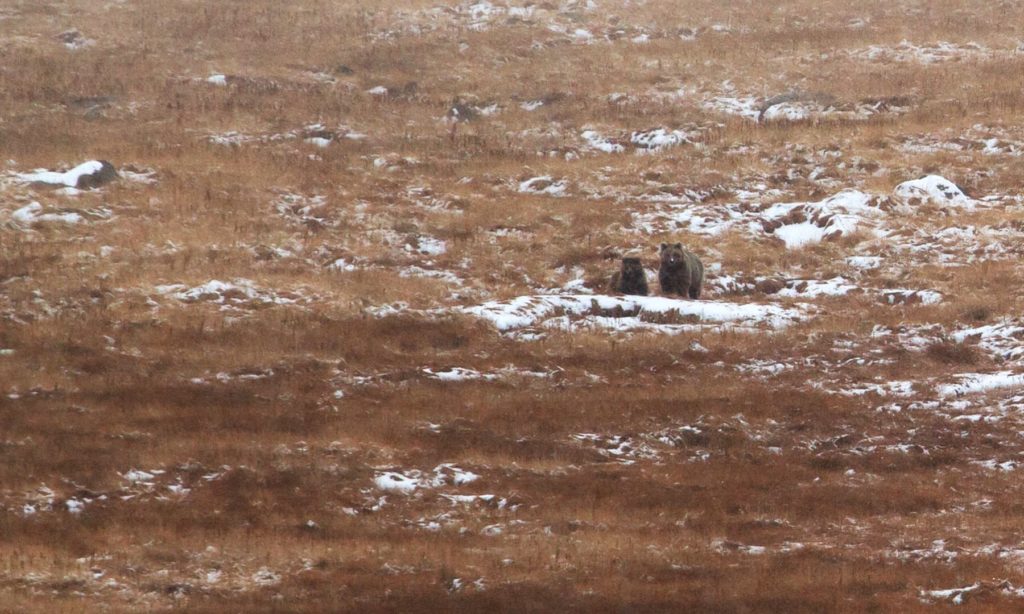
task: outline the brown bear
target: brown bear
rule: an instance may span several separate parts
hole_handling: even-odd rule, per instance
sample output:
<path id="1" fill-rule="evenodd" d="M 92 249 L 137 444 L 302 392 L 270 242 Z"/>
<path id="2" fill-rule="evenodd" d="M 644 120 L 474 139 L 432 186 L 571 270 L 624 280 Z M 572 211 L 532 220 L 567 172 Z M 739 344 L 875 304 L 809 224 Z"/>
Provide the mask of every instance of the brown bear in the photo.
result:
<path id="1" fill-rule="evenodd" d="M 681 243 L 670 244 L 662 243 L 660 247 L 660 258 L 659 281 L 661 289 L 664 294 L 676 294 L 693 299 L 700 298 L 704 276 L 704 269 L 703 265 L 697 256 L 691 252 L 683 248 Z"/>
<path id="2" fill-rule="evenodd" d="M 648 296 L 649 290 L 645 273 L 640 257 L 622 257 L 621 270 L 613 273 L 610 283 L 610 292 L 632 295 Z"/>

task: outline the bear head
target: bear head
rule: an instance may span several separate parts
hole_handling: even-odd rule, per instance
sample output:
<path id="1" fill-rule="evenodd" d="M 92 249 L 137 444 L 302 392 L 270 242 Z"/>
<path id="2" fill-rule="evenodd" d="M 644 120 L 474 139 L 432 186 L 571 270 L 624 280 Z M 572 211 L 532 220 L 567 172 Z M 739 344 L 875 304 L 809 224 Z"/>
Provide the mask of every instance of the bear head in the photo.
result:
<path id="1" fill-rule="evenodd" d="M 669 244 L 665 243 L 661 243 L 660 250 L 660 255 L 662 263 L 671 268 L 677 267 L 682 265 L 684 261 L 684 250 L 681 243 Z"/>

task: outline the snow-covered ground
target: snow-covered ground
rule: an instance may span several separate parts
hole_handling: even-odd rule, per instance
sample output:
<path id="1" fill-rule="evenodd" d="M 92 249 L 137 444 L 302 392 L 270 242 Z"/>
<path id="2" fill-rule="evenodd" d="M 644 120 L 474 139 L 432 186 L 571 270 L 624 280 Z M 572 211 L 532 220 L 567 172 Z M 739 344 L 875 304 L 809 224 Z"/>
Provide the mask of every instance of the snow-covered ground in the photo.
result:
<path id="1" fill-rule="evenodd" d="M 809 318 L 814 311 L 807 305 L 799 304 L 792 307 L 785 307 L 778 305 L 699 300 L 686 300 L 655 296 L 647 297 L 634 296 L 624 297 L 604 295 L 533 295 L 519 297 L 506 301 L 493 301 L 463 309 L 464 313 L 488 320 L 501 332 L 539 325 L 560 327 L 573 326 L 571 317 L 586 316 L 583 326 L 621 330 L 658 330 L 671 331 L 680 325 L 644 322 L 644 316 L 670 317 L 700 325 L 727 325 L 731 328 L 757 330 L 777 330 Z"/>
<path id="2" fill-rule="evenodd" d="M 26 182 L 34 182 L 71 187 L 76 187 L 80 178 L 83 176 L 99 172 L 102 168 L 101 162 L 93 160 L 81 164 L 65 172 L 57 172 L 40 169 L 33 172 L 16 174 L 18 178 Z"/>

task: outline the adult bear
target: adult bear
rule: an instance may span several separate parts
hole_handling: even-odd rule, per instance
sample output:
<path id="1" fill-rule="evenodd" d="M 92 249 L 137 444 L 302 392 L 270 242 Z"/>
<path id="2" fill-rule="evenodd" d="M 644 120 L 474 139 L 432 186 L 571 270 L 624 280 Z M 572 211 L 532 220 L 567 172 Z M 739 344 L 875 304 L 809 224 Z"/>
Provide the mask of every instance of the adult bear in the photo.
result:
<path id="1" fill-rule="evenodd" d="M 681 243 L 670 244 L 662 243 L 660 247 L 660 258 L 659 283 L 663 294 L 676 294 L 693 299 L 700 298 L 704 277 L 704 267 L 698 257 L 693 253 L 683 248 Z"/>

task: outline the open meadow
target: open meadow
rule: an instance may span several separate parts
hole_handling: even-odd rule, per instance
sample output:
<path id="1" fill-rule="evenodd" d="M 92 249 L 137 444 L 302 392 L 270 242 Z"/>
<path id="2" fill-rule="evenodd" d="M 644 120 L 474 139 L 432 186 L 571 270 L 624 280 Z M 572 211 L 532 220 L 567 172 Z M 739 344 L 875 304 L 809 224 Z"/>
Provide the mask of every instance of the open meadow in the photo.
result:
<path id="1" fill-rule="evenodd" d="M 9 0 L 0 4 L 0 612 L 153 611 L 826 612 L 1021 611 L 1024 594 L 1024 4 L 992 1 L 434 0 Z M 699 301 L 663 296 L 657 282 L 661 242 L 679 242 L 702 258 L 707 274 Z M 653 296 L 609 294 L 608 279 L 628 252 L 641 256 Z"/>

